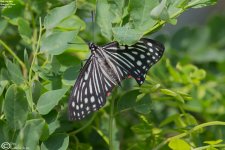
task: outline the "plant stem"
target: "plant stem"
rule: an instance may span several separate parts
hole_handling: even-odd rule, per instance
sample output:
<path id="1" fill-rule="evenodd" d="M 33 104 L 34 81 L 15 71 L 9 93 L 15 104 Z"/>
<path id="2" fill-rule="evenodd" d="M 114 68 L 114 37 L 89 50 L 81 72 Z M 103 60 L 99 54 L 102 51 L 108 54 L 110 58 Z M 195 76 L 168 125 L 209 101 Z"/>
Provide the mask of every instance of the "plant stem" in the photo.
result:
<path id="1" fill-rule="evenodd" d="M 39 51 L 41 37 L 42 31 L 42 25 L 41 18 L 39 18 L 39 32 L 37 44 L 34 50 L 33 55 L 33 60 L 32 58 L 31 66 L 29 72 L 29 81 L 30 85 L 32 81 L 32 69 L 35 62 L 35 60 L 38 54 L 38 49 Z"/>
<path id="2" fill-rule="evenodd" d="M 32 111 L 34 110 L 33 105 L 32 89 L 32 69 L 36 59 L 38 51 L 40 46 L 40 42 L 42 33 L 42 24 L 40 16 L 39 18 L 39 32 L 37 44 L 34 50 L 33 55 L 32 61 L 31 64 L 29 71 L 28 81 L 29 83 L 29 93 L 30 99 L 29 103 L 32 110 Z M 33 35 L 36 36 L 36 35 L 37 34 Z"/>
<path id="3" fill-rule="evenodd" d="M 168 143 L 172 140 L 175 139 L 179 139 L 184 137 L 198 130 L 208 126 L 221 125 L 225 126 L 225 122 L 219 121 L 212 121 L 214 122 L 209 122 L 198 125 L 188 131 L 184 133 L 179 134 L 175 136 L 171 137 L 167 139 L 161 143 L 155 148 L 152 150 L 158 150 L 163 146 Z"/>
<path id="4" fill-rule="evenodd" d="M 5 43 L 1 40 L 0 39 L 0 43 L 4 48 L 5 46 L 5 48 L 16 60 L 21 66 L 22 67 L 22 71 L 25 78 L 27 74 L 27 69 L 25 64 L 24 64 L 22 60 L 20 60 L 20 59 L 13 51 L 9 46 L 8 47 L 6 43 Z"/>
<path id="5" fill-rule="evenodd" d="M 114 150 L 113 145 L 113 128 L 114 114 L 114 110 L 115 98 L 114 94 L 115 96 L 117 92 L 116 93 L 117 89 L 116 88 L 114 93 L 113 93 L 110 105 L 110 114 L 109 118 L 110 116 L 109 121 L 109 150 Z"/>

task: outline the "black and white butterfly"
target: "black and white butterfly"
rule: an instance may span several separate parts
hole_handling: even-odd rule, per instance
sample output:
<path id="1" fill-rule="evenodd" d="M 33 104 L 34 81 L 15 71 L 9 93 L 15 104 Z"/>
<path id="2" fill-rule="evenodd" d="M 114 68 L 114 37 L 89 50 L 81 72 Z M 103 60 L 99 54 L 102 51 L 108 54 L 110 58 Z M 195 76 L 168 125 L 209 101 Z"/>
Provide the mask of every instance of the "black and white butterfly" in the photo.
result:
<path id="1" fill-rule="evenodd" d="M 69 99 L 69 120 L 80 120 L 84 118 L 89 114 L 101 108 L 105 103 L 107 98 L 112 90 L 116 85 L 120 85 L 121 81 L 127 78 L 132 77 L 136 80 L 139 85 L 143 84 L 147 72 L 151 67 L 154 64 L 159 61 L 163 54 L 164 50 L 164 46 L 158 42 L 145 38 L 141 38 L 136 44 L 129 46 L 125 45 L 121 45 L 117 42 L 112 42 L 102 47 L 96 45 L 92 43 L 89 44 L 89 48 L 91 52 L 90 56 L 81 70 L 79 75 L 74 86 Z"/>

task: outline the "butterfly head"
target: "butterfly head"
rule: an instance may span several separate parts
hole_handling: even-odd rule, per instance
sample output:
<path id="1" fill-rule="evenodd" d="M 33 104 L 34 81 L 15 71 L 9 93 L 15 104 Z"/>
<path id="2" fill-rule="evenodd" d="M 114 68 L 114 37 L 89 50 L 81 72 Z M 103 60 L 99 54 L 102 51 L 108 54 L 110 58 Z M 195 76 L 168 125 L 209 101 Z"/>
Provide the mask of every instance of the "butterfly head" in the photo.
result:
<path id="1" fill-rule="evenodd" d="M 93 43 L 89 43 L 89 48 L 92 52 L 96 50 L 97 48 L 97 46 Z"/>

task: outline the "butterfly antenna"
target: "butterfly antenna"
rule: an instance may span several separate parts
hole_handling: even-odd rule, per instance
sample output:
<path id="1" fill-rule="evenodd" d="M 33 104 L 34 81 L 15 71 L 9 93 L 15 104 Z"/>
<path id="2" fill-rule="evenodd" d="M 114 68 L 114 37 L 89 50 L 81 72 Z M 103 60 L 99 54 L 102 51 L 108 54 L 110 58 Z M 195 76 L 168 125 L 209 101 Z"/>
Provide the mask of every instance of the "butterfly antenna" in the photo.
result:
<path id="1" fill-rule="evenodd" d="M 92 32 L 93 36 L 93 42 L 95 42 L 95 25 L 94 27 L 95 23 L 94 25 L 95 21 L 95 12 L 93 11 L 91 11 L 91 15 L 92 23 L 92 30 L 93 34 Z"/>

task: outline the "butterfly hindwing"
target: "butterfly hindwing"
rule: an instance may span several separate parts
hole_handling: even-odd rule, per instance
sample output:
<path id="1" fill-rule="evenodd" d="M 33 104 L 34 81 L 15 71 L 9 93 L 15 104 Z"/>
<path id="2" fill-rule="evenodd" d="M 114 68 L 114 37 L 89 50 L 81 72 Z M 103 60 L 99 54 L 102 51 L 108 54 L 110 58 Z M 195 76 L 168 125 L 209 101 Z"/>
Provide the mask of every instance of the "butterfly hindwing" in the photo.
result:
<path id="1" fill-rule="evenodd" d="M 161 44 L 155 41 L 150 39 L 143 38 L 135 44 L 130 46 L 122 45 L 121 47 L 117 42 L 113 42 L 103 47 L 109 58 L 114 64 L 119 71 L 117 72 L 124 72 L 124 74 L 130 75 L 135 78 L 138 84 L 140 85 L 144 82 L 146 73 L 150 69 L 152 65 L 159 61 L 159 60 L 162 56 L 164 51 L 164 46 Z"/>

